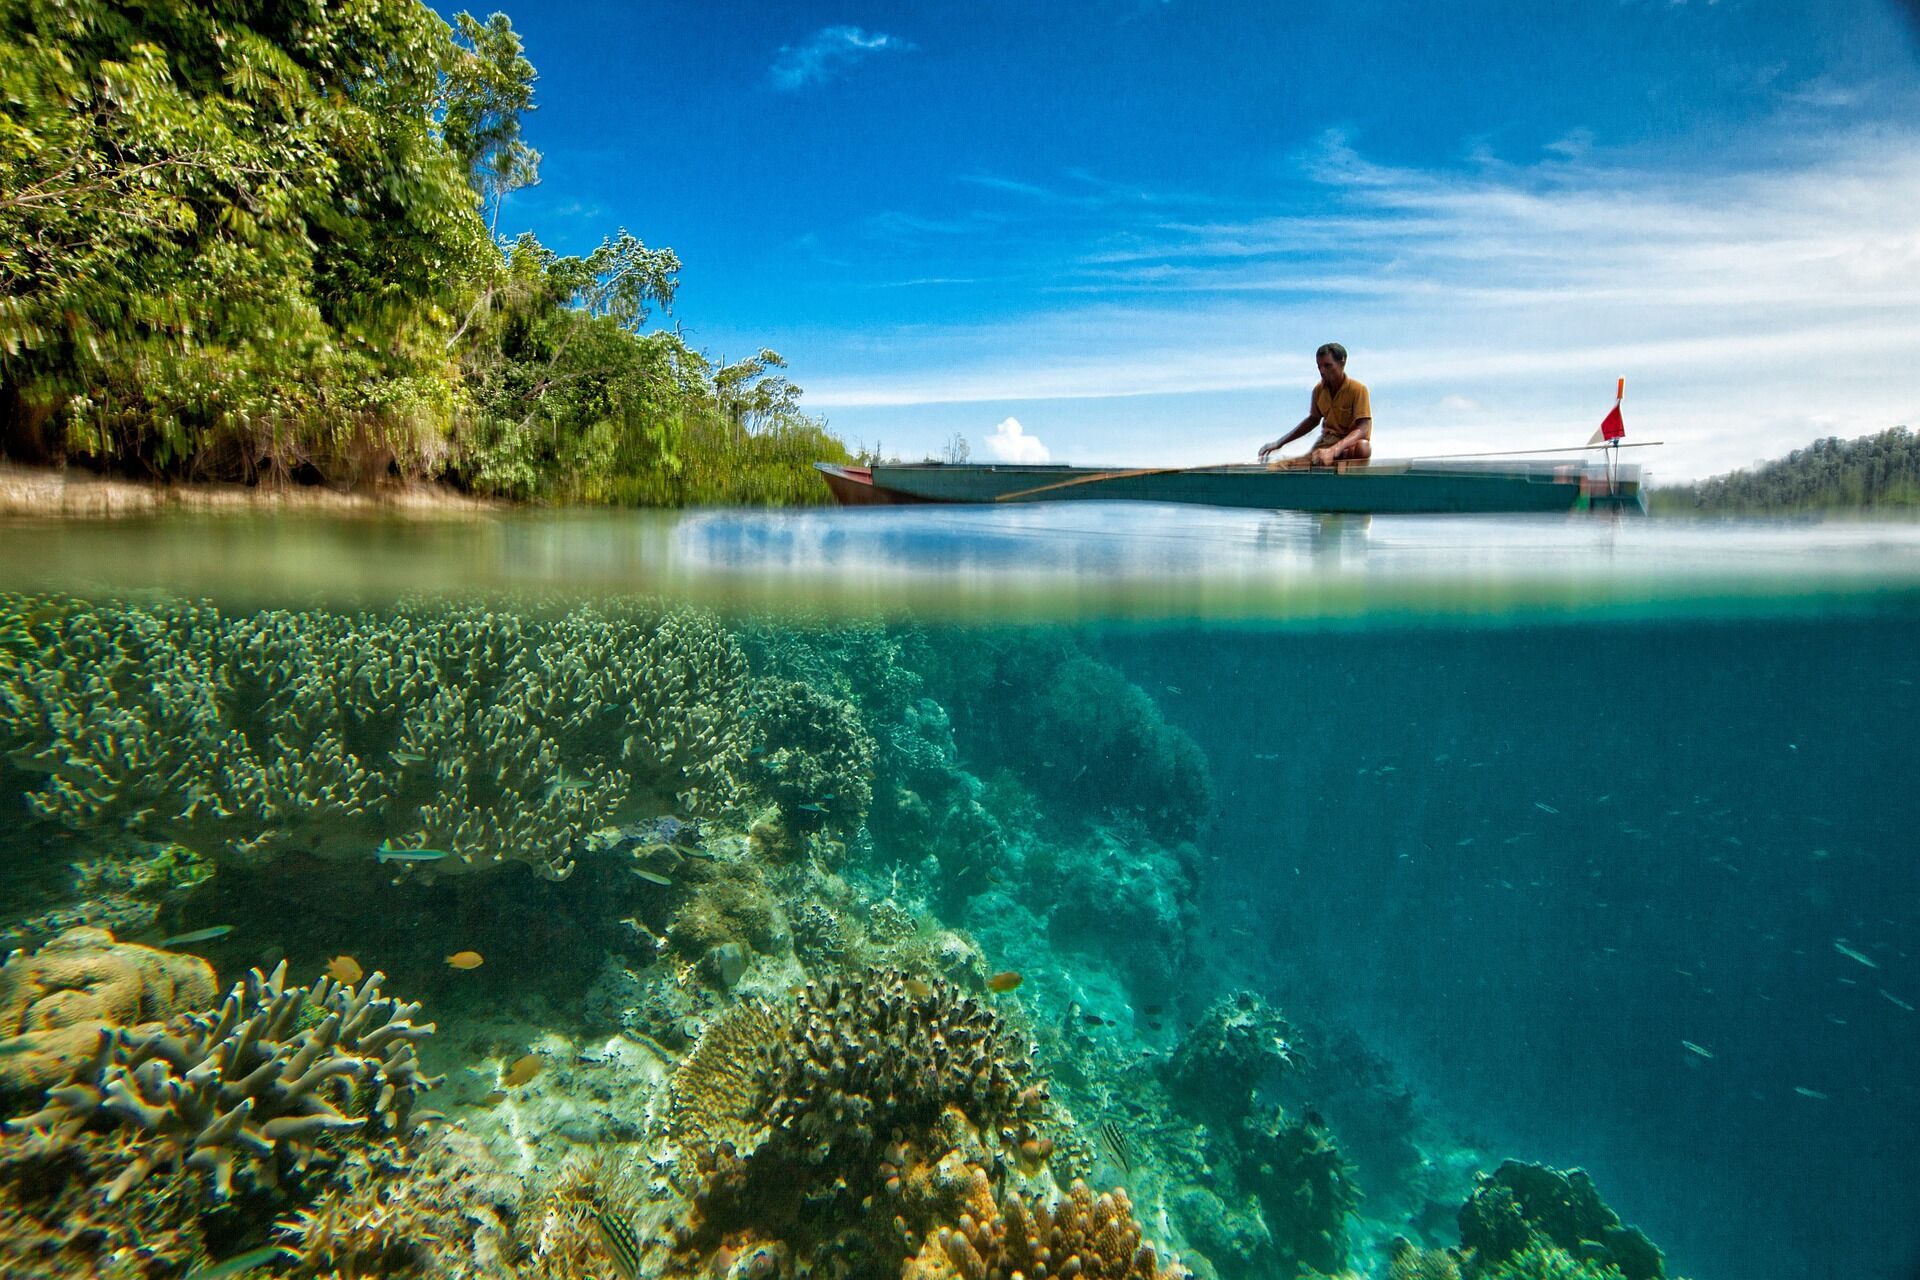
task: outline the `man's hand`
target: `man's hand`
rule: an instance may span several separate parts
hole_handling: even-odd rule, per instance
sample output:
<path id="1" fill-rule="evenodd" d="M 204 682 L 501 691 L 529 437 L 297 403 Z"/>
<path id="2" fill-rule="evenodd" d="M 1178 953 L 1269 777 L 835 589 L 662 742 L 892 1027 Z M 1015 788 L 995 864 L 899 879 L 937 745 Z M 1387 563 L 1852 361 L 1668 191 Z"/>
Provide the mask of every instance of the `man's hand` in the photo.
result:
<path id="1" fill-rule="evenodd" d="M 1264 464 L 1271 454 L 1279 450 L 1282 446 L 1282 441 L 1277 440 L 1261 446 L 1258 452 L 1258 460 Z"/>
<path id="2" fill-rule="evenodd" d="M 1336 451 L 1334 447 L 1330 446 L 1313 450 L 1309 456 L 1309 463 L 1314 466 L 1332 466 L 1336 461 Z"/>

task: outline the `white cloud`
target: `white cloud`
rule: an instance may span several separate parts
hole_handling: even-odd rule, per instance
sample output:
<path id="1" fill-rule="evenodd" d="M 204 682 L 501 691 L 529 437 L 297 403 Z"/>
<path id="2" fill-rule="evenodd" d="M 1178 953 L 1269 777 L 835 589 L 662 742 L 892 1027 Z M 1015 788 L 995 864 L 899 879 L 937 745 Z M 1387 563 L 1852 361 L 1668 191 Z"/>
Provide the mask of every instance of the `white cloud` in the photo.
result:
<path id="1" fill-rule="evenodd" d="M 910 51 L 914 45 L 898 37 L 849 25 L 838 25 L 820 29 L 801 44 L 781 47 L 769 73 L 776 89 L 792 91 L 830 79 L 863 57 L 887 50 Z"/>
<path id="2" fill-rule="evenodd" d="M 1443 397 L 1439 402 L 1439 409 L 1451 413 L 1473 413 L 1480 412 L 1483 406 L 1477 401 L 1469 397 L 1456 394 L 1450 394 Z"/>
<path id="3" fill-rule="evenodd" d="M 1028 435 L 1017 418 L 1009 416 L 998 423 L 985 441 L 986 448 L 997 461 L 1023 463 L 1042 463 L 1050 460 L 1050 452 L 1038 438 Z"/>
<path id="4" fill-rule="evenodd" d="M 1583 441 L 1611 401 L 1614 376 L 1628 376 L 1627 420 L 1635 437 L 1668 441 L 1658 454 L 1662 473 L 1678 479 L 1781 453 L 1828 432 L 1856 436 L 1920 418 L 1920 260 L 1920 131 L 1888 129 L 1816 140 L 1804 150 L 1713 173 L 1649 171 L 1588 156 L 1524 167 L 1438 172 L 1376 164 L 1333 134 L 1302 165 L 1318 185 L 1298 214 L 1239 219 L 1155 217 L 1121 240 L 1107 233 L 1056 274 L 1065 287 L 1036 312 L 865 338 L 891 356 L 851 376 L 810 378 L 809 404 L 839 408 L 991 402 L 1014 414 L 1036 402 L 1104 401 L 1102 436 L 1084 444 L 1108 457 L 1203 462 L 1221 438 L 1149 430 L 1160 404 L 1114 408 L 1116 397 L 1184 397 L 1186 417 L 1225 426 L 1229 410 L 1256 432 L 1252 392 L 1289 406 L 1312 380 L 1311 351 L 1331 337 L 1354 350 L 1354 372 L 1371 386 L 1384 457 L 1432 447 L 1443 436 L 1488 449 L 1537 446 L 1550 431 Z M 1467 434 L 1466 402 L 1501 407 Z M 1073 424 L 1080 415 L 1061 410 L 1048 421 Z"/>

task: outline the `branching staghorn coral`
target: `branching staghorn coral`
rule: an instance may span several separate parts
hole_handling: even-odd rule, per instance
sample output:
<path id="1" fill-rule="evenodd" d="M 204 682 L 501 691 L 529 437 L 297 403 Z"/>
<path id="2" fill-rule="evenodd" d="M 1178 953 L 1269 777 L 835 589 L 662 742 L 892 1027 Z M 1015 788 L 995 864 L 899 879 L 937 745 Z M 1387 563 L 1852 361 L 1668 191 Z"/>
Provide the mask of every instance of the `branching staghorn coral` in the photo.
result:
<path id="1" fill-rule="evenodd" d="M 1007 1191 L 995 1207 L 983 1171 L 974 1168 L 975 1191 L 957 1224 L 934 1232 L 902 1272 L 902 1280 L 986 1280 L 1016 1276 L 1031 1280 L 1171 1280 L 1182 1272 L 1160 1266 L 1156 1250 L 1142 1242 L 1142 1233 L 1124 1189 L 1095 1196 L 1085 1182 L 1075 1181 L 1058 1205 L 1028 1204 L 1018 1192 Z"/>
<path id="2" fill-rule="evenodd" d="M 421 1006 L 380 996 L 377 971 L 355 988 L 324 977 L 312 986 L 286 986 L 284 961 L 269 975 L 254 969 L 233 987 L 216 1012 L 182 1014 L 156 1030 L 103 1029 L 94 1059 L 69 1083 L 50 1091 L 44 1109 L 7 1125 L 71 1138 L 96 1128 L 129 1130 L 127 1164 L 105 1190 L 107 1203 L 117 1202 L 158 1168 L 199 1172 L 215 1199 L 228 1197 L 237 1173 L 257 1187 L 277 1187 L 283 1175 L 306 1166 L 324 1137 L 351 1132 L 370 1139 L 407 1135 L 415 1123 L 417 1095 L 441 1082 L 420 1070 L 415 1043 L 432 1034 L 435 1024 L 414 1022 Z M 302 1031 L 303 1014 L 318 1021 Z"/>
<path id="3" fill-rule="evenodd" d="M 625 801 L 678 802 L 692 812 L 720 812 L 741 801 L 749 733 L 738 712 L 753 695 L 744 652 L 716 618 L 703 613 L 630 604 L 546 613 L 410 606 L 387 613 L 266 612 L 230 617 L 206 603 L 156 601 L 59 608 L 40 627 L 50 642 L 0 672 L 0 750 L 15 767 L 42 778 L 26 800 L 37 817 L 77 831 L 121 830 L 143 840 L 173 840 L 227 858 L 257 858 L 294 846 L 328 855 L 369 856 L 380 844 L 447 851 L 437 874 L 518 860 L 555 879 L 569 874 L 573 849 Z"/>

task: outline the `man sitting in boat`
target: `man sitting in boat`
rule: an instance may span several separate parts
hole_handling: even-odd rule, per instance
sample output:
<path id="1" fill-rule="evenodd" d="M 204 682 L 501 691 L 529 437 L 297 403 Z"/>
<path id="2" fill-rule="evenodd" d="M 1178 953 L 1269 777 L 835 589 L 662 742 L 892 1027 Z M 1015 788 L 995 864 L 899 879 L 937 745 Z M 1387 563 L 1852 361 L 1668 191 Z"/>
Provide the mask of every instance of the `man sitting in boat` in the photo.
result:
<path id="1" fill-rule="evenodd" d="M 1303 459 L 1282 460 L 1281 466 L 1331 466 L 1340 461 L 1363 462 L 1371 457 L 1371 417 L 1368 387 L 1345 374 L 1347 351 L 1340 343 L 1324 343 L 1315 354 L 1322 381 L 1314 387 L 1309 414 L 1286 435 L 1259 448 L 1259 460 L 1265 463 L 1270 455 L 1320 425 L 1321 434 L 1309 454 Z"/>

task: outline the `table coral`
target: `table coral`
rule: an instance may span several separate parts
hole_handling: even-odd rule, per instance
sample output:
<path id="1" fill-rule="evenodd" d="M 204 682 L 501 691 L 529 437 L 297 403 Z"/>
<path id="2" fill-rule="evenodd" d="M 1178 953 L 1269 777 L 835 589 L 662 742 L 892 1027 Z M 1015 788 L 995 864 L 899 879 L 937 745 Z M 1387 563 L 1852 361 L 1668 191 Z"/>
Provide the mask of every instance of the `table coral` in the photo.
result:
<path id="1" fill-rule="evenodd" d="M 271 1188 L 306 1166 L 327 1137 L 407 1135 L 415 1122 L 418 1095 L 441 1082 L 422 1073 L 414 1044 L 433 1033 L 435 1024 L 414 1022 L 420 1006 L 380 996 L 378 972 L 351 988 L 324 977 L 311 987 L 286 985 L 284 961 L 269 975 L 255 969 L 234 985 L 216 1012 L 181 1014 L 155 1030 L 102 1029 L 96 1054 L 71 1082 L 50 1091 L 42 1111 L 8 1123 L 10 1128 L 76 1138 L 85 1130 L 121 1131 L 126 1163 L 104 1190 L 107 1203 L 118 1202 L 156 1170 L 190 1171 L 205 1176 L 205 1188 L 216 1200 L 228 1197 L 239 1174 L 252 1186 Z"/>
<path id="2" fill-rule="evenodd" d="M 211 1004 L 217 991 L 213 970 L 204 959 L 116 941 L 106 930 L 82 927 L 67 931 L 35 952 L 15 954 L 0 970 L 0 1081 L 0 1099 L 33 1095 L 60 1083 L 85 1064 L 98 1047 L 102 1028 L 161 1022 L 181 1012 Z"/>
<path id="3" fill-rule="evenodd" d="M 0 672 L 0 753 L 39 780 L 26 802 L 40 819 L 78 831 L 119 830 L 145 840 L 173 840 L 224 858 L 260 858 L 288 846 L 368 858 L 380 844 L 449 851 L 435 874 L 518 860 L 555 879 L 570 872 L 572 850 L 630 797 L 675 797 L 691 811 L 719 812 L 741 800 L 748 741 L 740 710 L 753 695 L 744 651 L 715 617 L 698 611 L 627 605 L 544 612 L 410 606 L 384 613 L 271 610 L 231 617 L 204 602 L 154 601 L 65 608 L 46 645 Z"/>

